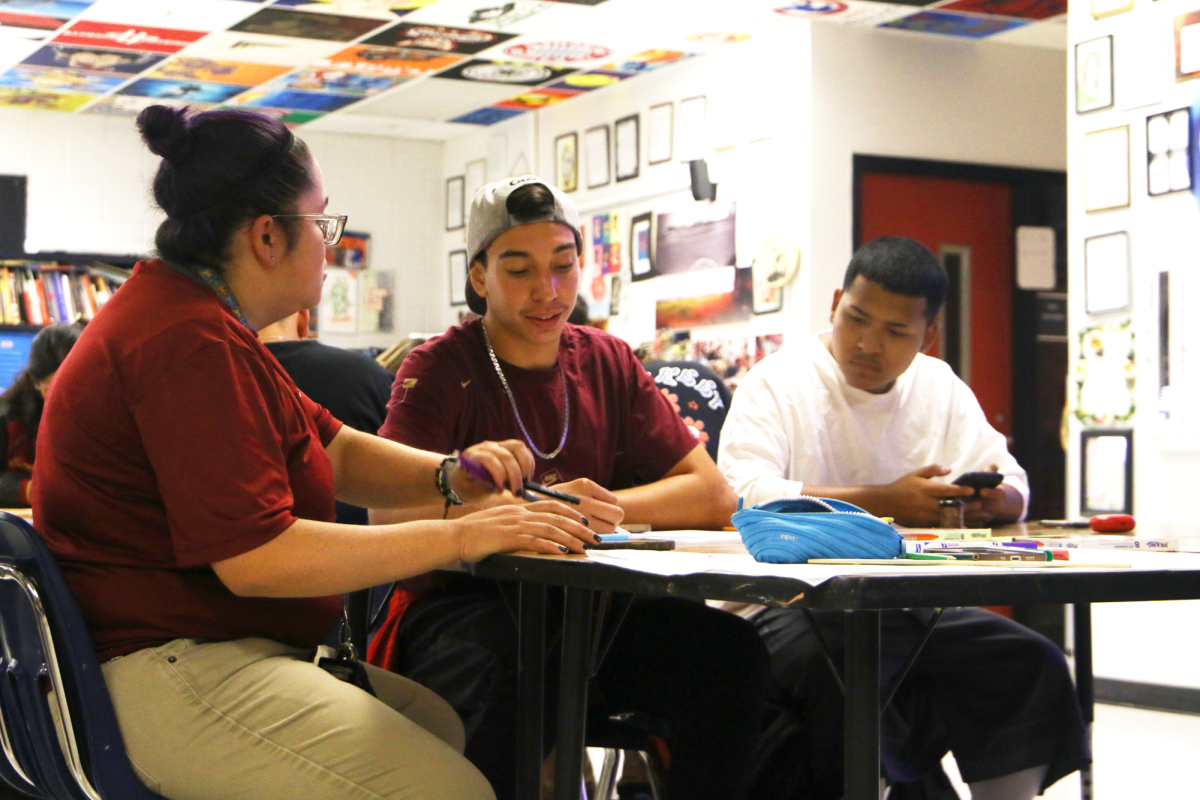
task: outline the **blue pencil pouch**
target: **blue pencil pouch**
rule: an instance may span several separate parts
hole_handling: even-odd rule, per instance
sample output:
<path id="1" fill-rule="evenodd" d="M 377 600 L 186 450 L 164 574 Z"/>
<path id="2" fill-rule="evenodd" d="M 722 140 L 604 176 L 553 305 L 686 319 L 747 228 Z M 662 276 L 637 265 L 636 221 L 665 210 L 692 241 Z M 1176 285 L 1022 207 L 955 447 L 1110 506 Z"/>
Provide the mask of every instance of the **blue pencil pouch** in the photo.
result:
<path id="1" fill-rule="evenodd" d="M 771 563 L 804 563 L 813 558 L 866 558 L 889 559 L 905 554 L 904 539 L 891 525 L 850 503 L 826 498 L 798 497 L 772 500 L 736 512 L 731 519 L 749 552 L 757 561 Z"/>

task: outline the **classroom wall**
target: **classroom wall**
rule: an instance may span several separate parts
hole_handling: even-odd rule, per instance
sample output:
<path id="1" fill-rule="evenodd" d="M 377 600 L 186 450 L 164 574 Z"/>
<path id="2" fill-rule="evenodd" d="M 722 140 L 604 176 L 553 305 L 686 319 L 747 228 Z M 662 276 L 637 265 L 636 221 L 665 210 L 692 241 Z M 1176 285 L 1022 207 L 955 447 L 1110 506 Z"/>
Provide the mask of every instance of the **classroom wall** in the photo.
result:
<path id="1" fill-rule="evenodd" d="M 860 154 L 1057 170 L 1066 169 L 1065 122 L 1062 111 L 1066 88 L 1066 56 L 1061 49 L 974 42 L 949 36 L 939 37 L 834 25 L 813 25 L 813 188 L 811 316 L 814 330 L 827 327 L 834 288 L 838 288 L 853 249 L 853 154 Z"/>
<path id="2" fill-rule="evenodd" d="M 153 235 L 163 215 L 153 205 L 148 187 L 159 160 L 143 146 L 131 118 L 0 109 L 0 173 L 29 176 L 27 250 L 124 255 L 144 254 L 153 247 Z M 427 295 L 439 246 L 441 143 L 300 131 L 299 135 L 307 141 L 322 166 L 332 211 L 350 215 L 349 229 L 372 233 L 372 267 L 396 270 L 396 332 L 387 334 L 329 334 L 322 339 L 341 346 L 387 346 L 411 330 L 421 330 L 431 324 Z"/>
<path id="3" fill-rule="evenodd" d="M 572 195 L 583 214 L 623 208 L 627 218 L 644 210 L 666 211 L 691 203 L 687 165 L 677 160 L 652 167 L 646 163 L 647 115 L 652 105 L 675 103 L 677 152 L 679 101 L 698 95 L 707 96 L 709 115 L 738 113 L 738 98 L 750 80 L 766 80 L 774 103 L 774 137 L 706 153 L 720 199 L 738 202 L 738 265 L 749 266 L 767 235 L 786 230 L 802 244 L 802 273 L 787 291 L 782 313 L 754 317 L 748 326 L 755 332 L 806 335 L 827 325 L 829 302 L 852 252 L 852 157 L 855 153 L 1063 170 L 1066 166 L 1064 103 L 1066 80 L 1065 55 L 1061 49 L 976 42 L 830 24 L 797 23 L 647 75 L 446 143 L 445 178 L 463 174 L 467 162 L 485 157 L 495 137 L 507 138 L 510 167 L 532 146 L 537 156 L 522 163 L 553 181 L 555 137 L 571 131 L 579 133 L 581 161 L 585 130 L 636 112 L 641 115 L 642 157 L 640 178 L 588 191 L 581 171 L 581 188 Z M 610 329 L 635 345 L 651 337 L 645 303 L 638 322 L 637 285 L 628 286 L 621 317 L 610 320 Z M 446 252 L 463 246 L 462 232 L 446 234 Z M 702 334 L 716 337 L 743 325 L 706 328 Z M 457 309 L 444 308 L 446 325 L 457 320 Z"/>
<path id="4" fill-rule="evenodd" d="M 551 182 L 555 180 L 555 138 L 574 131 L 579 138 L 580 186 L 571 196 L 583 216 L 620 209 L 625 218 L 620 238 L 625 248 L 625 272 L 628 268 L 629 219 L 645 211 L 665 212 L 693 205 L 687 164 L 680 160 L 679 101 L 703 94 L 707 99 L 709 116 L 739 112 L 738 95 L 748 81 L 767 75 L 786 75 L 773 89 L 774 122 L 772 138 L 754 142 L 740 141 L 736 147 L 705 151 L 713 180 L 719 184 L 717 200 L 737 202 L 739 266 L 749 266 L 768 231 L 781 226 L 806 243 L 808 223 L 809 121 L 809 24 L 783 25 L 778 33 L 724 46 L 711 52 L 604 89 L 446 142 L 445 178 L 463 175 L 469 162 L 490 156 L 488 180 L 533 171 Z M 640 176 L 592 190 L 587 189 L 584 138 L 588 129 L 635 113 L 640 115 Z M 609 330 L 636 345 L 653 337 L 653 302 L 645 287 L 625 279 L 621 314 L 610 319 Z M 649 108 L 667 102 L 674 104 L 674 158 L 669 162 L 650 166 L 647 156 Z M 755 316 L 749 326 L 757 333 L 781 332 L 790 324 L 786 311 L 793 303 L 789 289 L 782 314 Z M 465 246 L 465 230 L 446 233 L 446 253 Z M 456 323 L 459 309 L 445 308 L 445 324 Z M 507 158 L 501 171 L 495 153 L 506 148 Z M 706 330 L 717 336 L 731 326 L 709 326 Z M 449 298 L 448 282 L 441 296 Z"/>
<path id="5" fill-rule="evenodd" d="M 1175 82 L 1173 18 L 1200 7 L 1194 0 L 1135 0 L 1132 10 L 1096 21 L 1087 3 L 1071 4 L 1068 31 L 1072 54 L 1076 45 L 1112 34 L 1115 42 L 1115 95 L 1112 107 L 1078 114 L 1075 108 L 1073 58 L 1069 59 L 1070 87 L 1066 110 L 1069 163 L 1069 323 L 1072 366 L 1079 356 L 1078 332 L 1091 325 L 1130 321 L 1134 332 L 1136 413 L 1131 421 L 1117 425 L 1134 431 L 1134 512 L 1140 522 L 1180 522 L 1195 527 L 1195 477 L 1200 467 L 1200 418 L 1197 414 L 1196 374 L 1186 355 L 1198 344 L 1195 326 L 1187 318 L 1192 306 L 1188 293 L 1194 292 L 1200 213 L 1196 194 L 1184 191 L 1150 197 L 1147 184 L 1146 117 L 1194 105 L 1200 85 L 1197 81 Z M 1200 620 L 1200 602 L 1097 604 L 1093 617 L 1096 675 L 1200 689 L 1200 645 L 1192 634 Z M 1128 124 L 1131 148 L 1128 167 L 1131 203 L 1128 207 L 1088 213 L 1085 209 L 1084 134 Z M 1120 231 L 1130 234 L 1131 307 L 1126 311 L 1098 315 L 1086 313 L 1084 242 L 1087 238 Z M 1172 419 L 1158 417 L 1158 272 L 1171 273 L 1171 363 Z M 1080 435 L 1084 425 L 1071 416 L 1068 435 L 1068 512 L 1080 509 Z M 1193 138 L 1196 134 L 1197 109 L 1193 106 Z"/>

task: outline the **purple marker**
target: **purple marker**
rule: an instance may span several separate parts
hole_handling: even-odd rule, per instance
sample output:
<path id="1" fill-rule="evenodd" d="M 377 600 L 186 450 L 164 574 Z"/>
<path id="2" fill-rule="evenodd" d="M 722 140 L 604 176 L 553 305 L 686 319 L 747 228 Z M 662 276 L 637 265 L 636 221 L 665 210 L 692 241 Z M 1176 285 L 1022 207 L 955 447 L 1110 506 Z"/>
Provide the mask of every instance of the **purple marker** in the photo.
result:
<path id="1" fill-rule="evenodd" d="M 496 484 L 491 474 L 476 461 L 465 454 L 461 454 L 458 458 L 458 467 L 463 470 L 466 475 L 472 479 L 482 484 L 495 488 Z"/>

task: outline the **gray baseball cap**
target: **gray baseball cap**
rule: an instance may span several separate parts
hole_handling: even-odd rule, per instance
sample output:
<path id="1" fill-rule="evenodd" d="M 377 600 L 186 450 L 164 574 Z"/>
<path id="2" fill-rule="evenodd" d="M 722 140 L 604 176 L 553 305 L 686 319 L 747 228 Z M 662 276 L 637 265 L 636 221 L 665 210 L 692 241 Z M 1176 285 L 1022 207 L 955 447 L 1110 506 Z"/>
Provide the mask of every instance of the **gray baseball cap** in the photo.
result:
<path id="1" fill-rule="evenodd" d="M 510 178 L 488 184 L 478 190 L 472 200 L 466 232 L 467 255 L 472 261 L 498 237 L 509 229 L 525 224 L 544 221 L 555 221 L 567 225 L 575 233 L 576 242 L 582 253 L 582 243 L 578 211 L 572 201 L 558 189 L 534 174 Z M 508 200 L 517 189 L 530 184 L 540 184 L 549 190 L 554 200 L 553 208 L 531 218 L 514 216 L 509 209 Z"/>

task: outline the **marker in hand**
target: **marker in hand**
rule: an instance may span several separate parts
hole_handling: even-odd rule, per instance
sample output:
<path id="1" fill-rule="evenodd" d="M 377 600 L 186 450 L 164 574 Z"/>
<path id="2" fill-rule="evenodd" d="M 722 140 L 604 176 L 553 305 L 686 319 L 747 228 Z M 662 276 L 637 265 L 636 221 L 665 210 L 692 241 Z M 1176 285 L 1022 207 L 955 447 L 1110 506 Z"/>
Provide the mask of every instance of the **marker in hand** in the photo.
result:
<path id="1" fill-rule="evenodd" d="M 578 505 L 582 502 L 579 497 L 556 491 L 534 482 L 525 480 L 522 489 L 522 498 L 528 501 L 537 501 L 536 497 L 531 494 L 535 492 L 560 501 Z M 480 483 L 498 488 L 491 474 L 473 459 L 465 455 L 460 455 L 458 459 L 458 466 L 471 478 Z"/>

